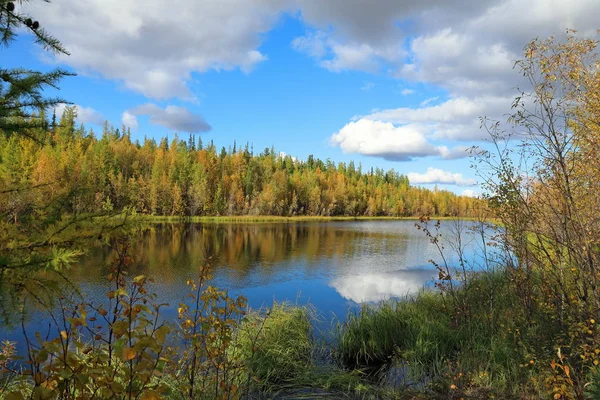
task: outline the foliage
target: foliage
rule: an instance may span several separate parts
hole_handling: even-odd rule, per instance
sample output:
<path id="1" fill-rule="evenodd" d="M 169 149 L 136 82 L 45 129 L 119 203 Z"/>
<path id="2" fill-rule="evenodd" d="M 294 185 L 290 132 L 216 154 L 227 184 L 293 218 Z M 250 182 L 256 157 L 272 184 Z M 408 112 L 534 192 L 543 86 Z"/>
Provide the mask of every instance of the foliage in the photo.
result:
<path id="1" fill-rule="evenodd" d="M 5 69 L 0 66 L 0 130 L 9 133 L 14 133 L 34 139 L 38 139 L 29 132 L 28 128 L 45 127 L 47 123 L 45 119 L 45 113 L 46 109 L 66 102 L 62 99 L 44 97 L 43 90 L 50 88 L 58 89 L 57 84 L 63 78 L 74 74 L 59 68 L 46 73 L 19 68 L 11 69 Z M 36 43 L 42 46 L 45 50 L 55 54 L 69 54 L 59 40 L 50 35 L 33 17 L 23 12 L 22 3 L 11 0 L 0 0 L 0 47 L 7 46 L 14 40 L 21 29 L 33 35 Z"/>
<path id="2" fill-rule="evenodd" d="M 107 276 L 112 288 L 107 294 L 107 301 L 102 304 L 91 304 L 79 301 L 77 293 L 60 297 L 56 308 L 42 304 L 48 315 L 51 327 L 45 338 L 36 332 L 36 340 L 31 339 L 24 328 L 24 338 L 27 350 L 27 362 L 24 369 L 11 384 L 11 389 L 5 395 L 9 398 L 23 398 L 28 392 L 35 398 L 49 399 L 56 398 L 140 398 L 155 398 L 167 389 L 160 377 L 167 361 L 164 357 L 166 340 L 171 328 L 159 319 L 161 304 L 156 304 L 154 295 L 148 293 L 147 284 L 151 281 L 144 276 L 128 277 L 127 267 L 131 260 L 127 253 L 127 243 L 117 243 L 119 255 Z M 31 296 L 26 299 L 35 303 L 36 296 Z"/>
<path id="3" fill-rule="evenodd" d="M 8 170 L 10 165 L 19 164 L 26 174 L 10 179 L 39 185 L 54 181 L 64 171 L 71 178 L 71 182 L 60 182 L 62 187 L 76 187 L 81 189 L 68 208 L 92 213 L 107 209 L 118 211 L 128 206 L 139 213 L 166 216 L 264 215 L 285 216 L 361 216 L 470 215 L 478 200 L 454 195 L 450 192 L 411 187 L 406 176 L 393 171 L 376 170 L 365 172 L 353 163 L 337 165 L 309 157 L 309 161 L 297 161 L 288 156 L 278 156 L 268 149 L 256 155 L 247 145 L 242 149 L 225 149 L 219 154 L 213 144 L 203 148 L 192 140 L 185 142 L 175 137 L 170 144 L 163 138 L 159 144 L 148 138 L 142 143 L 133 142 L 127 128 L 115 129 L 106 125 L 100 137 L 74 125 L 75 110 L 68 108 L 54 131 L 38 133 L 46 138 L 45 144 L 33 145 L 23 140 L 0 137 L 0 152 L 5 153 L 0 162 Z"/>
<path id="4" fill-rule="evenodd" d="M 124 224 L 123 218 L 111 218 L 106 208 L 84 213 L 75 205 L 88 188 L 71 181 L 71 169 L 66 167 L 77 164 L 77 159 L 63 159 L 59 147 L 42 155 L 40 149 L 49 139 L 46 112 L 48 108 L 65 102 L 61 99 L 46 97 L 45 91 L 56 87 L 62 77 L 72 74 L 60 69 L 44 73 L 22 69 L 5 69 L 0 66 L 0 310 L 3 323 L 11 322 L 13 311 L 19 308 L 24 295 L 34 294 L 46 302 L 57 296 L 57 288 L 66 281 L 65 271 L 93 240 L 101 238 Z M 49 34 L 37 20 L 23 11 L 26 2 L 18 1 L 0 0 L 0 47 L 9 46 L 19 33 L 28 33 L 34 37 L 35 42 L 51 53 L 67 55 L 59 40 Z M 61 127 L 52 124 L 52 131 L 60 135 L 68 134 L 74 126 L 76 115 L 75 108 L 69 108 L 63 115 Z M 34 167 L 31 157 L 41 157 Z"/>
<path id="5" fill-rule="evenodd" d="M 529 92 L 522 92 L 513 104 L 512 127 L 504 129 L 497 123 L 487 123 L 496 152 L 475 150 L 476 162 L 480 165 L 478 169 L 487 180 L 489 201 L 505 230 L 502 236 L 502 245 L 514 255 L 513 261 L 506 264 L 521 301 L 519 323 L 523 332 L 536 331 L 544 325 L 544 357 L 552 362 L 552 375 L 546 382 L 549 392 L 556 398 L 583 398 L 590 370 L 598 364 L 599 337 L 595 322 L 600 312 L 600 279 L 597 268 L 600 258 L 598 250 L 600 242 L 597 206 L 600 202 L 597 187 L 599 180 L 597 163 L 600 80 L 597 40 L 578 36 L 574 31 L 568 31 L 565 40 L 553 38 L 532 41 L 525 49 L 525 58 L 516 63 L 533 89 Z M 518 146 L 508 145 L 510 139 L 518 142 Z"/>
<path id="6" fill-rule="evenodd" d="M 204 398 L 239 398 L 242 394 L 241 382 L 245 365 L 238 358 L 236 345 L 233 341 L 234 333 L 239 326 L 240 320 L 245 314 L 246 300 L 240 296 L 235 299 L 230 298 L 226 292 L 206 285 L 211 276 L 208 268 L 202 267 L 197 280 L 188 280 L 190 302 L 183 302 L 178 309 L 180 323 L 178 341 L 182 344 L 174 349 L 175 353 L 170 357 L 176 361 L 174 375 L 178 378 L 177 390 L 183 398 L 195 399 Z"/>

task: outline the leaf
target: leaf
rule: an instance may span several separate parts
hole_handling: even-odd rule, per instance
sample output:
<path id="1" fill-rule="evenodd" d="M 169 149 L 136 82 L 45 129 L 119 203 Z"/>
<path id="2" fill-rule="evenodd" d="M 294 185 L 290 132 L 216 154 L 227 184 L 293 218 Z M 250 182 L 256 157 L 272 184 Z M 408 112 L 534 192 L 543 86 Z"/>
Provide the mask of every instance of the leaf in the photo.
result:
<path id="1" fill-rule="evenodd" d="M 124 361 L 129 361 L 135 358 L 136 354 L 136 352 L 133 348 L 129 347 L 124 347 L 122 351 L 122 357 Z"/>
<path id="2" fill-rule="evenodd" d="M 7 400 L 24 400 L 24 397 L 22 393 L 20 392 L 14 392 L 7 394 L 4 398 Z"/>
<path id="3" fill-rule="evenodd" d="M 170 330 L 168 326 L 164 325 L 157 329 L 155 333 L 155 336 L 158 342 L 163 343 L 164 343 L 166 339 L 166 335 L 168 334 Z"/>
<path id="4" fill-rule="evenodd" d="M 153 391 L 148 391 L 143 394 L 142 395 L 140 399 L 143 400 L 158 400 L 161 398 L 157 392 Z"/>
<path id="5" fill-rule="evenodd" d="M 64 340 L 67 340 L 68 336 L 66 331 L 62 331 L 61 330 L 60 335 Z"/>

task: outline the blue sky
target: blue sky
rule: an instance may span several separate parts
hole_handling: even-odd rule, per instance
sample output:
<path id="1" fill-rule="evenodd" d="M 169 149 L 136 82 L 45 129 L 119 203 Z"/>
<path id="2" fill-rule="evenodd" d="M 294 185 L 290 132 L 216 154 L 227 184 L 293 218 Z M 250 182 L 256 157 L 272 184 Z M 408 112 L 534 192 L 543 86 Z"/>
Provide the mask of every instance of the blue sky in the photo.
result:
<path id="1" fill-rule="evenodd" d="M 131 126 L 134 138 L 173 136 L 175 132 L 187 139 L 189 130 L 220 147 L 251 142 L 257 151 L 269 146 L 304 160 L 310 154 L 336 162 L 354 160 L 365 168 L 378 167 L 406 173 L 414 184 L 449 189 L 459 193 L 481 193 L 464 148 L 475 145 L 485 146 L 486 133 L 479 129 L 480 115 L 503 120 L 520 79 L 512 67 L 528 40 L 573 28 L 592 33 L 599 16 L 593 0 L 556 1 L 548 8 L 546 0 L 462 0 L 452 4 L 444 1 L 361 0 L 178 0 L 167 4 L 158 0 L 91 0 L 84 3 L 73 0 L 55 0 L 48 4 L 31 4 L 29 10 L 43 26 L 58 37 L 71 52 L 70 57 L 46 55 L 26 36 L 20 37 L 11 48 L 2 50 L 3 67 L 21 66 L 44 70 L 60 65 L 79 74 L 62 82 L 60 96 L 79 106 L 79 120 L 98 131 L 104 119 L 119 127 L 123 122 Z"/>

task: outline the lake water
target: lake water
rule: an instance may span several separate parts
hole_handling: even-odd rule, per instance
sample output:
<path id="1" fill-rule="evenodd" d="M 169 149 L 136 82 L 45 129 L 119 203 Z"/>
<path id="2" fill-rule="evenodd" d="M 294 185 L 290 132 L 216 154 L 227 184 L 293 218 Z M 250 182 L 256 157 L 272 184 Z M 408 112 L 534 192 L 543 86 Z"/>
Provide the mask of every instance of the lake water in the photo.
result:
<path id="1" fill-rule="evenodd" d="M 163 311 L 167 319 L 175 318 L 177 308 L 188 291 L 185 283 L 187 278 L 197 276 L 198 267 L 210 260 L 214 268 L 214 285 L 229 290 L 230 294 L 246 296 L 251 307 L 269 306 L 275 301 L 288 301 L 301 304 L 310 303 L 328 320 L 336 316 L 341 319 L 350 310 L 356 309 L 362 302 L 375 302 L 416 292 L 424 286 L 431 285 L 433 277 L 437 275 L 429 260 L 439 260 L 439 255 L 424 233 L 415 228 L 415 221 L 356 221 L 258 224 L 158 224 L 145 231 L 131 244 L 134 261 L 132 275 L 144 274 L 155 278 L 156 284 L 151 288 L 158 294 L 158 303 L 170 303 Z M 110 248 L 97 248 L 90 251 L 79 267 L 74 268 L 71 273 L 72 279 L 91 300 L 102 301 L 107 291 L 106 277 L 108 261 L 114 256 Z M 1 337 L 19 341 L 21 329 L 4 327 Z M 441 230 L 445 236 L 451 236 L 455 228 L 453 222 L 443 220 Z M 42 326 L 43 316 L 31 317 L 27 327 L 32 330 Z M 467 243 L 466 258 L 474 258 L 477 246 L 473 243 Z"/>

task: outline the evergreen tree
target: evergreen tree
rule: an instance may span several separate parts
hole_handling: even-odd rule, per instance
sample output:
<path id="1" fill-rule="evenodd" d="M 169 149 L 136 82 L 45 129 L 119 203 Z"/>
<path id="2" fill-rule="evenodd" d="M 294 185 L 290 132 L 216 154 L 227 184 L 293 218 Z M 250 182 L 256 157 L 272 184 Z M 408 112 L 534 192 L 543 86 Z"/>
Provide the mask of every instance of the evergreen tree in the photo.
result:
<path id="1" fill-rule="evenodd" d="M 6 132 L 27 135 L 37 140 L 27 128 L 43 126 L 44 121 L 39 114 L 35 115 L 35 111 L 55 106 L 66 101 L 56 97 L 51 98 L 43 96 L 43 91 L 48 88 L 56 88 L 59 81 L 66 76 L 72 76 L 73 74 L 63 69 L 58 68 L 46 73 L 20 68 L 7 69 L 0 66 L 0 129 Z M 61 44 L 59 40 L 48 34 L 38 21 L 31 16 L 22 12 L 14 1 L 0 0 L 0 47 L 5 47 L 15 40 L 19 31 L 23 29 L 33 35 L 36 43 L 40 44 L 47 51 L 57 54 L 69 54 Z"/>

